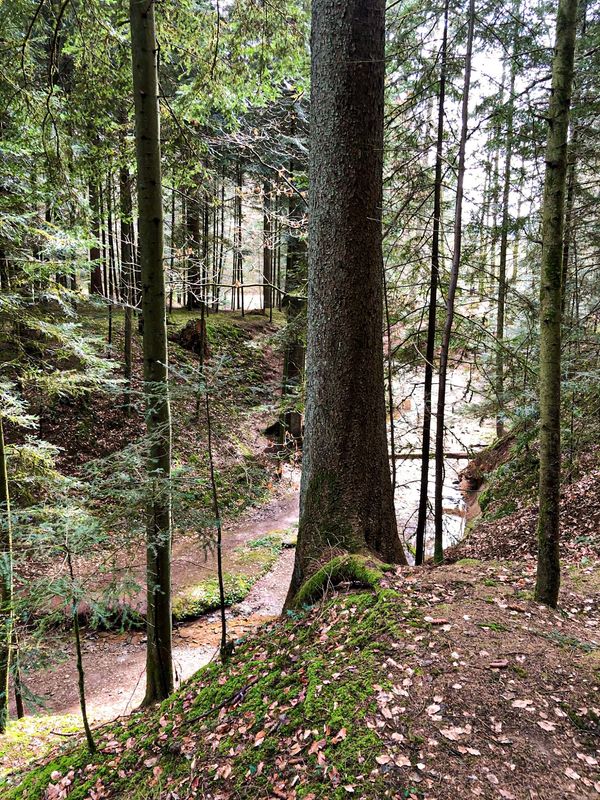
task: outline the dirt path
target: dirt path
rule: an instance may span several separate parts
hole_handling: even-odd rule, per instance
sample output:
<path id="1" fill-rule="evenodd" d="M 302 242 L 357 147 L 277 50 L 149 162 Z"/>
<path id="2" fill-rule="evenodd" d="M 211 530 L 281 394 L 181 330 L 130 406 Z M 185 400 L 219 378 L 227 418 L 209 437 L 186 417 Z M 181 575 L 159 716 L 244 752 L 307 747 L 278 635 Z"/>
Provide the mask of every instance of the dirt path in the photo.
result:
<path id="1" fill-rule="evenodd" d="M 128 712 L 141 702 L 145 688 L 144 677 L 146 650 L 144 633 L 89 632 L 83 646 L 88 712 L 94 721 L 106 720 Z M 229 639 L 239 638 L 281 612 L 293 566 L 294 550 L 284 549 L 273 569 L 256 583 L 245 600 L 228 611 L 229 629 Z M 198 620 L 176 626 L 174 632 L 173 651 L 177 684 L 187 678 L 216 656 L 220 635 L 218 614 L 211 614 Z M 294 478 L 283 492 L 224 533 L 224 550 L 231 549 L 272 531 L 286 529 L 298 520 L 298 501 L 297 484 Z M 28 689 L 45 700 L 47 713 L 77 713 L 79 709 L 77 691 L 77 676 L 70 640 L 64 639 L 58 647 L 67 659 L 53 668 L 29 673 L 24 678 Z M 173 569 L 173 587 L 180 587 L 214 574 L 215 567 L 212 558 L 206 562 L 187 551 L 183 541 L 174 548 Z"/>

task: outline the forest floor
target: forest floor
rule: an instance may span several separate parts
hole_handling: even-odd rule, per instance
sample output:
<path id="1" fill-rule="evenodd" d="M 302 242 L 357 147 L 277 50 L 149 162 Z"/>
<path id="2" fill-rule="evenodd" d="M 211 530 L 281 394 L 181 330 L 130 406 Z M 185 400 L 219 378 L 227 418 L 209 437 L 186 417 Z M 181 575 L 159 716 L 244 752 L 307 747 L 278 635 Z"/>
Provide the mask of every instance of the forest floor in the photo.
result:
<path id="1" fill-rule="evenodd" d="M 156 711 L 132 711 L 143 693 L 144 634 L 88 631 L 84 648 L 88 696 L 99 752 L 90 757 L 80 737 L 75 676 L 68 637 L 59 641 L 70 657 L 52 671 L 31 671 L 26 678 L 32 691 L 46 696 L 48 714 L 10 723 L 0 758 L 0 794 L 12 800 L 99 800 L 104 797 L 131 800 L 237 799 L 330 800 L 353 797 L 369 800 L 452 800 L 460 796 L 510 800 L 600 799 L 600 524 L 597 501 L 600 477 L 594 462 L 562 493 L 563 580 L 558 611 L 535 604 L 535 510 L 525 498 L 511 511 L 503 497 L 459 545 L 448 551 L 448 564 L 389 569 L 377 586 L 345 585 L 316 605 L 279 617 L 293 563 L 294 523 L 297 517 L 296 473 L 257 492 L 235 482 L 223 486 L 232 510 L 225 531 L 232 605 L 228 612 L 229 636 L 238 640 L 231 660 L 224 666 L 215 659 L 220 630 L 214 611 L 191 620 L 205 606 L 215 563 L 198 558 L 193 537 L 183 532 L 175 548 L 174 581 L 182 619 L 174 627 L 178 691 Z M 217 457 L 223 470 L 236 467 L 235 448 L 241 446 L 252 460 L 261 458 L 267 443 L 261 432 L 269 417 L 268 393 L 275 390 L 278 364 L 274 351 L 256 374 L 256 390 L 245 400 L 247 413 L 231 415 L 228 409 L 238 406 L 243 383 L 233 371 L 219 402 L 222 445 Z M 243 340 L 228 330 L 226 339 L 234 352 L 275 333 L 251 318 L 239 324 L 253 328 Z M 176 432 L 176 451 L 200 451 L 201 430 Z M 176 400 L 175 419 L 190 420 L 195 399 Z M 246 375 L 257 367 L 251 355 L 244 368 Z M 510 456 L 506 447 L 498 464 Z"/>
<path id="2" fill-rule="evenodd" d="M 223 518 L 225 584 L 230 634 L 234 639 L 280 613 L 292 567 L 297 518 L 298 471 L 293 464 L 268 453 L 272 445 L 263 430 L 277 418 L 282 363 L 277 335 L 284 319 L 276 312 L 272 323 L 264 315 L 222 312 L 208 317 L 208 369 L 212 371 L 214 452 Z M 91 466 L 109 464 L 105 471 L 122 470 L 128 448 L 135 447 L 144 431 L 141 409 L 141 339 L 134 336 L 134 411 L 129 417 L 123 414 L 122 394 L 98 392 L 92 400 L 56 401 L 40 407 L 40 434 L 58 449 L 55 464 L 62 474 L 85 480 Z M 0 774 L 15 757 L 22 762 L 39 752 L 57 736 L 79 728 L 77 678 L 71 633 L 55 626 L 50 637 L 43 631 L 33 639 L 23 631 L 21 638 L 21 661 L 29 713 L 36 714 L 4 741 L 0 758 Z M 176 527 L 173 546 L 174 636 L 177 685 L 214 656 L 218 646 L 216 554 L 204 529 L 206 514 L 189 520 L 174 508 Z M 145 636 L 142 630 L 103 630 L 84 625 L 83 652 L 89 713 L 96 723 L 126 713 L 139 704 L 144 691 Z M 197 354 L 177 341 L 181 329 L 200 312 L 176 311 L 169 326 L 173 389 L 172 397 L 174 461 L 192 475 L 190 482 L 199 509 L 211 508 L 207 488 L 206 427 L 203 418 L 195 422 Z M 115 560 L 141 588 L 127 595 L 127 606 L 132 612 L 145 613 L 143 540 L 132 536 L 121 553 L 115 532 Z M 45 558 L 37 561 L 27 558 L 16 574 L 33 581 L 60 578 L 63 562 Z M 95 553 L 77 558 L 77 569 L 87 583 L 90 599 L 112 575 L 109 567 L 99 578 Z M 105 342 L 108 328 L 105 311 L 84 308 L 85 327 Z M 122 348 L 122 314 L 113 315 L 113 340 L 105 355 L 117 358 Z M 85 601 L 80 607 L 85 618 Z"/>
<path id="3" fill-rule="evenodd" d="M 527 557 L 518 562 L 465 559 L 442 567 L 398 568 L 387 573 L 374 591 L 348 586 L 331 599 L 263 626 L 240 642 L 229 664 L 212 663 L 198 672 L 155 712 L 135 713 L 96 730 L 99 752 L 91 757 L 82 743 L 69 744 L 41 769 L 9 779 L 8 798 L 119 798 L 130 800 L 166 798 L 322 800 L 346 798 L 444 800 L 466 797 L 556 800 L 600 797 L 600 609 L 598 603 L 598 564 L 566 568 L 559 610 L 554 611 L 533 602 L 534 561 Z"/>

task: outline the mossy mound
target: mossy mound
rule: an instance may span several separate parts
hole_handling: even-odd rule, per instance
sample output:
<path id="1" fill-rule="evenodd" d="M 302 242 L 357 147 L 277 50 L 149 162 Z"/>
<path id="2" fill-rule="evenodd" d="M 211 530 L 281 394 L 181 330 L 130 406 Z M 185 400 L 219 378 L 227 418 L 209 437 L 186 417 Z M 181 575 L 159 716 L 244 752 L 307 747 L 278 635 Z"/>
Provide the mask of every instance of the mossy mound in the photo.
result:
<path id="1" fill-rule="evenodd" d="M 172 608 L 173 618 L 177 623 L 197 618 L 205 614 L 220 608 L 220 597 L 218 579 L 215 577 L 211 577 L 194 586 L 190 587 L 174 598 Z M 244 599 L 255 581 L 251 576 L 226 574 L 223 577 L 225 602 L 225 606 L 228 607 Z"/>
<path id="2" fill-rule="evenodd" d="M 320 599 L 331 589 L 343 584 L 348 584 L 368 589 L 377 590 L 387 565 L 365 556 L 344 554 L 332 559 L 306 580 L 299 590 L 293 604 L 295 608 L 310 605 Z"/>
<path id="3" fill-rule="evenodd" d="M 283 547 L 283 538 L 274 532 L 270 535 L 264 536 L 251 541 L 247 545 L 236 548 L 228 557 L 233 569 L 223 574 L 225 606 L 229 607 L 244 600 L 256 582 L 273 567 Z M 196 584 L 179 591 L 173 600 L 173 618 L 177 623 L 195 619 L 220 608 L 220 596 L 217 576 L 211 576 Z"/>
<path id="4" fill-rule="evenodd" d="M 385 776 L 376 771 L 380 742 L 372 721 L 377 708 L 376 694 L 389 684 L 382 666 L 393 651 L 390 645 L 372 636 L 373 631 L 394 630 L 393 611 L 400 602 L 394 591 L 347 595 L 309 613 L 291 613 L 283 620 L 266 626 L 250 640 L 240 643 L 228 665 L 212 664 L 201 670 L 155 712 L 137 713 L 97 732 L 98 753 L 92 757 L 82 744 L 65 753 L 0 790 L 8 800 L 30 800 L 60 795 L 60 789 L 67 789 L 70 800 L 83 800 L 93 796 L 139 800 L 143 798 L 213 797 L 262 798 L 280 796 L 281 787 L 294 785 L 296 798 L 347 798 L 347 786 L 369 779 L 369 797 L 383 796 Z"/>

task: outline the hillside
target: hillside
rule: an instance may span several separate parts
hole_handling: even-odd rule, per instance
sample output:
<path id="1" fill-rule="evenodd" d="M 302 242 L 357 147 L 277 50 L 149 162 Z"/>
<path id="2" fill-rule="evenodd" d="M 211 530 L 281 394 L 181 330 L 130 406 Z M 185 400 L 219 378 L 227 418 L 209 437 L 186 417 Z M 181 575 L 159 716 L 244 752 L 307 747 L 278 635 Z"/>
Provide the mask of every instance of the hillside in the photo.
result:
<path id="1" fill-rule="evenodd" d="M 402 568 L 388 573 L 375 591 L 348 586 L 326 602 L 267 625 L 239 644 L 227 666 L 213 663 L 199 672 L 154 713 L 138 713 L 97 729 L 98 754 L 91 758 L 82 744 L 65 746 L 52 760 L 24 777 L 12 775 L 7 800 L 47 798 L 144 798 L 225 800 L 229 798 L 429 798 L 591 798 L 600 795 L 598 769 L 600 722 L 599 608 L 590 598 L 597 593 L 597 566 L 570 567 L 564 585 L 560 612 L 532 603 L 533 561 L 526 559 L 519 563 L 465 560 L 439 568 Z"/>

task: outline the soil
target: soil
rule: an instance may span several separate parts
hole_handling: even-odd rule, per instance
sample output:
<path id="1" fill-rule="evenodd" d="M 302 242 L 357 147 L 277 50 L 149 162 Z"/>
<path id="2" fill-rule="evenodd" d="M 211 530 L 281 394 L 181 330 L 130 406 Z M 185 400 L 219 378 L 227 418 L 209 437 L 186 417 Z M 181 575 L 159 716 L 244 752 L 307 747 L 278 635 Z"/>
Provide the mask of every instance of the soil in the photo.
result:
<path id="1" fill-rule="evenodd" d="M 446 552 L 445 557 L 450 561 L 462 558 L 495 559 L 509 559 L 513 560 L 535 556 L 537 552 L 537 537 L 536 533 L 538 514 L 536 506 L 523 504 L 518 510 L 499 519 L 479 522 L 463 541 Z M 561 557 L 564 562 L 576 562 L 584 556 L 596 560 L 600 559 L 600 507 L 597 500 L 600 489 L 600 468 L 591 471 L 570 485 L 565 485 L 561 494 L 560 519 L 561 529 Z"/>

